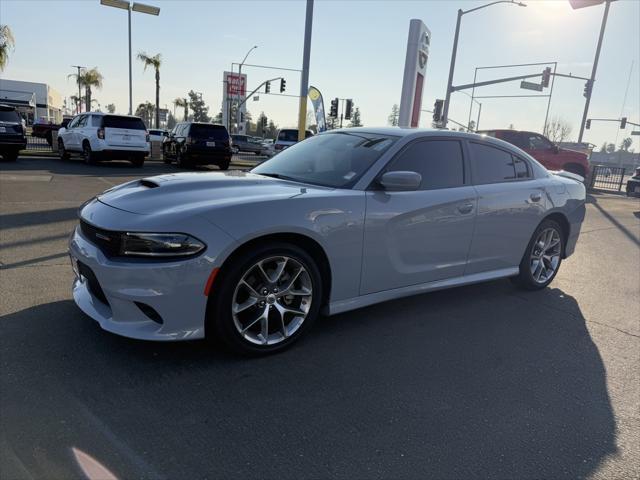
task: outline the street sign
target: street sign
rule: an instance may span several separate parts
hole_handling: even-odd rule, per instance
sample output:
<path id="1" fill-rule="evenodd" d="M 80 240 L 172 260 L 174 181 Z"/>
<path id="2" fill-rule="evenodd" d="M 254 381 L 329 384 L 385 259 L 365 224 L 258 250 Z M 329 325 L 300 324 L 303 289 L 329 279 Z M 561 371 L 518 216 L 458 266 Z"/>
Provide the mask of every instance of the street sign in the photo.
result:
<path id="1" fill-rule="evenodd" d="M 161 109 L 163 108 L 159 109 L 159 118 L 160 122 L 165 122 L 167 121 L 168 113 L 168 109 Z"/>
<path id="2" fill-rule="evenodd" d="M 638 131 L 633 131 L 632 130 L 631 135 L 635 135 L 640 136 L 640 130 Z"/>
<path id="3" fill-rule="evenodd" d="M 521 83 L 520 88 L 525 89 L 537 91 L 538 91 L 542 92 L 543 88 L 542 84 L 539 84 L 525 81 L 521 81 Z"/>

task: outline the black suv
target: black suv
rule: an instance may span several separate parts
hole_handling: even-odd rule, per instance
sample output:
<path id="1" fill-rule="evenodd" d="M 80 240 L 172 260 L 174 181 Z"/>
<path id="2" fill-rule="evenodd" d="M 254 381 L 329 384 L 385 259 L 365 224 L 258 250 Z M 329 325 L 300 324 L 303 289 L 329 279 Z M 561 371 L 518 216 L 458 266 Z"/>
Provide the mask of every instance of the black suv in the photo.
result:
<path id="1" fill-rule="evenodd" d="M 196 165 L 215 164 L 222 170 L 227 170 L 231 161 L 232 154 L 229 135 L 226 126 L 208 123 L 182 122 L 177 124 L 163 141 L 163 147 L 164 163 L 170 163 L 175 160 L 179 167 L 186 168 Z"/>
<path id="2" fill-rule="evenodd" d="M 6 105 L 0 104 L 0 154 L 5 161 L 16 161 L 19 151 L 25 149 L 27 144 L 26 131 L 21 118 L 14 107 Z"/>

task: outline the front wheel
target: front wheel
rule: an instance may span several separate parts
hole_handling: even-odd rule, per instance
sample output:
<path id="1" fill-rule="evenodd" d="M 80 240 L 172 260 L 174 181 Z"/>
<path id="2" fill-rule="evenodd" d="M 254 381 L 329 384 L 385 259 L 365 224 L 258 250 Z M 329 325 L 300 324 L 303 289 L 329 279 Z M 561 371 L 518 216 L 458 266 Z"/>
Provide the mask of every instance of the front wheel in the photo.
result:
<path id="1" fill-rule="evenodd" d="M 319 270 L 314 260 L 306 251 L 292 244 L 274 243 L 253 250 L 250 254 L 238 258 L 220 272 L 213 286 L 214 293 L 209 302 L 207 328 L 211 327 L 213 335 L 234 351 L 248 355 L 257 355 L 273 353 L 285 349 L 302 336 L 311 326 L 319 314 L 322 292 L 322 283 Z"/>
<path id="2" fill-rule="evenodd" d="M 544 288 L 550 284 L 559 270 L 562 260 L 562 254 L 564 250 L 564 232 L 558 223 L 552 220 L 545 220 L 538 227 L 534 233 L 529 243 L 519 268 L 519 275 L 513 279 L 516 284 L 525 289 L 532 290 L 536 290 Z"/>
<path id="3" fill-rule="evenodd" d="M 83 145 L 83 157 L 85 164 L 90 165 L 96 164 L 95 163 L 95 157 L 90 145 L 87 141 Z"/>
<path id="4" fill-rule="evenodd" d="M 58 149 L 59 157 L 61 160 L 65 160 L 69 159 L 69 154 L 66 150 L 62 139 L 58 139 Z"/>
<path id="5" fill-rule="evenodd" d="M 185 153 L 181 151 L 178 151 L 176 155 L 176 163 L 178 167 L 183 169 L 188 168 L 191 166 Z"/>

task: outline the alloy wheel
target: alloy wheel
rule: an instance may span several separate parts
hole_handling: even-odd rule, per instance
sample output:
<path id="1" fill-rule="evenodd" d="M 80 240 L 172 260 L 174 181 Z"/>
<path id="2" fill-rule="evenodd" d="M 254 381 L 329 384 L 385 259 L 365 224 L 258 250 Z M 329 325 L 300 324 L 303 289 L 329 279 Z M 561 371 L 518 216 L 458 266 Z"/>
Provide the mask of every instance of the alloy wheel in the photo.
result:
<path id="1" fill-rule="evenodd" d="M 556 272 L 560 262 L 562 246 L 560 234 L 555 228 L 546 228 L 541 232 L 533 245 L 530 257 L 530 270 L 534 281 L 539 284 L 543 284 L 553 277 Z"/>
<path id="2" fill-rule="evenodd" d="M 283 342 L 298 331 L 307 317 L 313 298 L 312 282 L 308 271 L 298 260 L 285 256 L 274 256 L 259 261 L 246 270 L 235 289 L 231 306 L 233 320 L 236 330 L 245 340 L 258 345 L 273 345 Z"/>

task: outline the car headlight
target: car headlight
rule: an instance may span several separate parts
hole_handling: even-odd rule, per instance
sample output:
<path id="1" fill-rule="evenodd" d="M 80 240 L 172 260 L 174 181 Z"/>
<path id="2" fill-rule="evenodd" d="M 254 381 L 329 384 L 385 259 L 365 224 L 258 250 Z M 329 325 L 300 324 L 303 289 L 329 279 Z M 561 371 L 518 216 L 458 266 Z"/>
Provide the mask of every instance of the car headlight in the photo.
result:
<path id="1" fill-rule="evenodd" d="M 197 239 L 189 235 L 180 233 L 127 233 L 122 234 L 121 241 L 121 254 L 127 256 L 160 257 L 189 256 L 197 254 L 206 248 L 205 244 Z"/>

